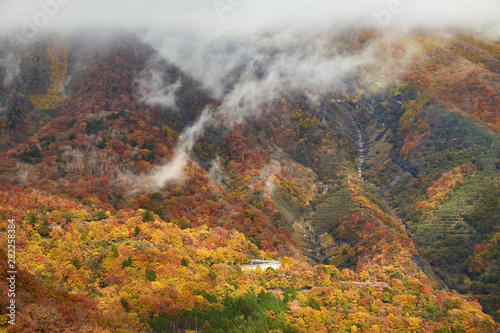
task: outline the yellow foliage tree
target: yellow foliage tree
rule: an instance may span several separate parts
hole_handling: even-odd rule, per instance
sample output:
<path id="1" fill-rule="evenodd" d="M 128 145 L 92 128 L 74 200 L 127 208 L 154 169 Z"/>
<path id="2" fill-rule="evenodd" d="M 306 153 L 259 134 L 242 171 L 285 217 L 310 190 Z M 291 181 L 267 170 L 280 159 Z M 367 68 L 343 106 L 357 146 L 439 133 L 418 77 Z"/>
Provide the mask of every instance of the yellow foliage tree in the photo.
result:
<path id="1" fill-rule="evenodd" d="M 68 43 L 64 44 L 60 49 L 56 49 L 49 41 L 45 49 L 50 61 L 50 85 L 48 89 L 44 94 L 30 95 L 29 98 L 35 107 L 43 111 L 54 110 L 58 109 L 67 98 L 64 88 L 64 82 L 67 71 L 67 60 L 71 45 Z"/>

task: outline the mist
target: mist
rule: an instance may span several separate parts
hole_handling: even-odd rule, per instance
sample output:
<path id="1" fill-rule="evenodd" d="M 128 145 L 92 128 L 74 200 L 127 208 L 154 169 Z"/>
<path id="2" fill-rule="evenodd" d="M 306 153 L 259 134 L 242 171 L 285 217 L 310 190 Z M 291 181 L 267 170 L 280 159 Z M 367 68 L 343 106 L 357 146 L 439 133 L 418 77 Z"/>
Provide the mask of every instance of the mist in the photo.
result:
<path id="1" fill-rule="evenodd" d="M 68 0 L 4 0 L 0 5 L 0 34 L 16 41 L 28 43 L 51 33 L 65 34 L 86 31 L 99 31 L 99 35 L 108 31 L 125 31 L 135 33 L 159 51 L 161 57 L 152 59 L 145 70 L 137 75 L 139 101 L 177 111 L 176 94 L 183 82 L 167 77 L 156 64 L 164 58 L 201 83 L 202 87 L 222 102 L 218 109 L 207 108 L 193 124 L 185 129 L 180 138 L 171 161 L 138 180 L 156 191 L 167 183 L 182 179 L 182 171 L 188 162 L 190 151 L 197 140 L 209 126 L 231 126 L 259 117 L 265 112 L 271 112 L 275 101 L 290 92 L 300 92 L 312 97 L 347 89 L 346 82 L 357 74 L 362 78 L 360 84 L 368 87 L 375 82 L 396 81 L 404 67 L 421 51 L 415 45 L 407 44 L 403 56 L 395 57 L 386 51 L 415 29 L 465 29 L 490 39 L 500 38 L 500 2 L 496 0 L 443 0 L 438 2 L 430 0 L 364 0 L 349 2 L 335 0 L 327 2 L 318 0 L 302 1 L 225 0 L 197 1 L 152 0 L 139 2 L 127 0 L 88 1 Z M 359 31 L 374 28 L 377 38 L 350 51 L 340 38 L 345 31 Z M 0 65 L 6 72 L 5 84 L 10 82 L 19 74 L 19 63 L 17 54 L 0 50 Z"/>
<path id="2" fill-rule="evenodd" d="M 165 76 L 164 73 L 161 73 L 157 65 L 159 65 L 162 59 L 154 58 L 149 63 L 145 70 L 138 74 L 136 79 L 139 89 L 139 101 L 155 106 L 160 106 L 164 108 L 177 109 L 175 98 L 175 94 L 182 84 L 181 79 L 173 79 Z"/>
<path id="3" fill-rule="evenodd" d="M 0 5 L 0 31 L 21 34 L 22 28 L 31 25 L 39 32 L 46 30 L 57 30 L 61 32 L 91 28 L 100 29 L 107 28 L 136 31 L 153 29 L 159 31 L 173 30 L 194 32 L 211 36 L 220 35 L 230 35 L 239 36 L 268 29 L 292 27 L 299 30 L 332 26 L 338 29 L 354 25 L 365 26 L 392 27 L 400 31 L 420 27 L 443 28 L 453 26 L 485 33 L 495 38 L 500 36 L 499 22 L 500 4 L 497 0 L 439 0 L 360 0 L 349 2 L 338 0 L 327 1 L 319 0 L 275 0 L 271 2 L 262 0 L 213 0 L 207 1 L 185 0 L 147 0 L 143 1 L 119 0 L 100 1 L 96 0 L 3 0 Z"/>
<path id="4" fill-rule="evenodd" d="M 3 67 L 5 70 L 5 76 L 4 83 L 5 85 L 9 85 L 19 73 L 20 71 L 19 67 L 20 63 L 20 60 L 14 53 L 10 52 L 9 53 L 4 56 L 5 57 L 0 58 L 0 67 Z"/>
<path id="5" fill-rule="evenodd" d="M 148 173 L 138 177 L 134 177 L 130 175 L 123 175 L 118 181 L 124 183 L 128 183 L 132 187 L 128 194 L 133 194 L 143 192 L 155 192 L 159 190 L 168 183 L 181 181 L 183 177 L 183 169 L 187 166 L 189 159 L 189 155 L 191 150 L 198 139 L 205 131 L 209 127 L 216 121 L 216 116 L 212 107 L 207 107 L 202 112 L 200 116 L 194 124 L 187 127 L 179 137 L 177 145 L 175 149 L 173 158 L 163 166 L 157 167 Z"/>
<path id="6" fill-rule="evenodd" d="M 0 72 L 3 68 L 4 73 L 3 82 L 4 85 L 10 85 L 13 81 L 20 73 L 20 67 L 21 61 L 18 43 L 15 40 L 7 39 L 2 40 L 1 35 L 0 36 L 0 45 L 3 45 L 3 47 L 0 46 Z"/>
<path id="7" fill-rule="evenodd" d="M 284 31 L 274 34 L 258 34 L 239 42 L 229 39 L 220 39 L 203 43 L 198 39 L 185 39 L 188 41 L 166 37 L 165 46 L 159 47 L 161 54 L 200 81 L 205 88 L 217 96 L 221 102 L 220 107 L 203 112 L 200 118 L 184 132 L 171 162 L 164 166 L 153 171 L 151 178 L 155 184 L 154 188 L 161 188 L 164 184 L 182 179 L 182 169 L 187 163 L 191 149 L 208 126 L 223 126 L 230 129 L 235 125 L 260 117 L 265 112 L 272 112 L 276 101 L 288 94 L 299 93 L 315 98 L 334 92 L 343 92 L 346 88 L 346 80 L 363 71 L 366 82 L 361 84 L 371 84 L 370 75 L 375 76 L 381 81 L 390 79 L 395 81 L 399 73 L 398 68 L 404 66 L 418 50 L 413 50 L 408 46 L 406 56 L 396 59 L 382 51 L 390 48 L 394 42 L 394 37 L 382 36 L 359 46 L 359 50 L 346 52 L 335 34 L 333 40 L 331 33 L 317 33 Z M 144 71 L 149 74 L 154 70 L 153 66 Z M 162 73 L 154 72 L 153 77 L 161 77 Z M 170 91 L 165 97 L 170 96 Z"/>
<path id="8" fill-rule="evenodd" d="M 154 171 L 152 175 L 155 184 L 160 188 L 168 182 L 179 180 L 179 175 L 182 174 L 182 169 L 186 166 L 189 152 L 192 148 L 198 139 L 204 132 L 206 128 L 214 121 L 213 110 L 210 108 L 206 108 L 201 114 L 198 120 L 191 126 L 184 130 L 178 141 L 173 160 L 166 165 Z"/>

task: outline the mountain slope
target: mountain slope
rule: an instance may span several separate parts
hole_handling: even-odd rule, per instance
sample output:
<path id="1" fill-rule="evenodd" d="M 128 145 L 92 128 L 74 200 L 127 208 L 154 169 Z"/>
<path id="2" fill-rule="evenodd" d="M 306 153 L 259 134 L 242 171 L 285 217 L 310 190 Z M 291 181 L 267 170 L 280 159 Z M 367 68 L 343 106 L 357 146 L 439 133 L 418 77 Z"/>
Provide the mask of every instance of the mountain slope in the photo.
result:
<path id="1" fill-rule="evenodd" d="M 299 85 L 260 107 L 245 123 L 230 124 L 232 114 L 223 114 L 226 98 L 216 98 L 199 83 L 134 36 L 113 36 L 101 44 L 82 38 L 51 38 L 21 48 L 20 75 L 0 87 L 1 133 L 0 177 L 2 184 L 0 217 L 16 219 L 20 265 L 44 288 L 85 295 L 98 301 L 98 310 L 79 316 L 74 327 L 99 327 L 104 331 L 244 331 L 247 327 L 264 332 L 382 331 L 491 332 L 497 327 L 490 316 L 482 312 L 479 301 L 492 317 L 498 310 L 497 270 L 499 142 L 498 133 L 498 45 L 470 35 L 454 34 L 447 38 L 420 32 L 389 41 L 376 31 L 352 31 L 333 36 L 325 44 L 332 48 L 331 55 L 360 55 L 374 44 L 394 69 L 378 64 L 358 68 L 344 78 L 341 88 L 313 93 Z M 160 168 L 175 160 L 186 139 L 185 129 L 195 129 L 206 114 L 213 119 L 186 152 L 186 159 L 176 180 L 158 187 L 151 183 Z M 282 260 L 282 268 L 246 272 L 240 265 L 255 258 Z M 52 326 L 42 321 L 25 301 L 19 309 L 24 326 L 34 322 L 48 330 Z M 227 83 L 228 95 L 245 85 L 249 69 L 234 71 L 234 83 Z M 269 69 L 265 63 L 253 69 L 258 80 Z M 35 297 L 32 303 L 45 305 L 46 300 Z M 273 50 L 264 49 L 273 65 Z M 82 298 L 74 307 L 91 302 Z M 456 293 L 443 291 L 449 285 Z"/>

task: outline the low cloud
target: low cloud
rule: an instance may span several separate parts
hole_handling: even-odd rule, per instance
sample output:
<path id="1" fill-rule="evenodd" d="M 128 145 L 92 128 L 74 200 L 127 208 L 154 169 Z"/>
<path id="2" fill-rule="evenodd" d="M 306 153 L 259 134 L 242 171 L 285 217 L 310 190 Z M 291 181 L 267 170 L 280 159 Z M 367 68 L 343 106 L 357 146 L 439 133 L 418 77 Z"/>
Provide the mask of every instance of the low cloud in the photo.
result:
<path id="1" fill-rule="evenodd" d="M 206 108 L 196 122 L 191 126 L 184 130 L 178 141 L 173 160 L 166 165 L 163 166 L 154 171 L 152 175 L 155 184 L 161 188 L 167 183 L 181 178 L 182 170 L 187 164 L 189 153 L 200 136 L 204 133 L 206 128 L 213 124 L 215 119 L 211 108 Z"/>
<path id="2" fill-rule="evenodd" d="M 175 109 L 177 108 L 176 101 L 176 92 L 182 85 L 181 78 L 169 83 L 170 79 L 165 77 L 165 73 L 151 64 L 137 76 L 137 81 L 140 101 L 152 105 L 158 105 L 166 108 Z"/>
<path id="3" fill-rule="evenodd" d="M 205 132 L 206 128 L 210 127 L 216 120 L 213 108 L 205 108 L 194 124 L 186 128 L 178 139 L 178 144 L 174 151 L 174 155 L 171 161 L 164 165 L 156 168 L 147 174 L 140 176 L 133 181 L 131 193 L 144 192 L 154 192 L 159 190 L 168 183 L 181 181 L 183 177 L 183 169 L 187 166 L 189 159 L 189 155 L 194 145 L 200 136 Z"/>
<path id="4" fill-rule="evenodd" d="M 404 52 L 398 57 L 391 56 L 390 50 L 400 37 L 392 35 L 395 30 L 402 36 L 414 29 L 462 28 L 493 38 L 500 38 L 500 2 L 496 0 L 419 0 L 364 0 L 347 2 L 340 0 L 313 0 L 237 1 L 221 0 L 201 2 L 194 0 L 146 0 L 141 2 L 128 0 L 86 1 L 51 0 L 5 0 L 0 3 L 0 30 L 2 34 L 33 40 L 39 35 L 60 32 L 100 31 L 99 36 L 108 31 L 133 31 L 161 52 L 162 56 L 201 83 L 203 87 L 222 102 L 218 110 L 206 109 L 195 123 L 182 133 L 172 161 L 138 180 L 159 190 L 166 183 L 182 179 L 182 171 L 189 159 L 189 154 L 196 141 L 206 128 L 218 124 L 224 118 L 224 125 L 229 127 L 259 116 L 278 99 L 291 92 L 300 92 L 310 96 L 317 96 L 334 91 L 346 89 L 349 80 L 367 86 L 375 82 L 395 80 L 414 55 L 419 54 L 418 46 L 404 45 Z M 183 82 L 166 76 L 152 64 L 137 77 L 139 97 L 145 103 L 176 109 L 175 94 Z M 367 27 L 377 29 L 379 36 L 374 42 L 351 45 L 344 40 L 353 36 L 341 35 L 346 31 L 353 33 Z M 19 63 L 14 55 L 0 50 L 0 66 L 6 68 L 6 82 L 11 82 L 19 72 Z M 222 3 L 223 10 L 214 5 Z"/>
<path id="5" fill-rule="evenodd" d="M 269 164 L 265 165 L 263 169 L 262 170 L 262 177 L 266 180 L 265 185 L 265 193 L 269 195 L 271 195 L 273 192 L 275 188 L 276 175 L 280 173 L 282 168 L 280 163 L 276 160 L 272 160 Z"/>
<path id="6" fill-rule="evenodd" d="M 5 85 L 10 85 L 13 81 L 20 73 L 20 66 L 21 60 L 19 54 L 18 48 L 14 40 L 7 40 L 1 41 L 0 38 L 0 43 L 4 47 L 0 47 L 0 71 L 2 67 L 5 75 L 3 81 Z"/>
<path id="7" fill-rule="evenodd" d="M 413 53 L 407 44 L 405 56 L 395 59 L 382 51 L 392 47 L 398 37 L 382 35 L 372 43 L 359 44 L 355 50 L 350 46 L 346 46 L 338 32 L 334 31 L 319 32 L 315 31 L 298 32 L 285 29 L 271 33 L 258 33 L 237 41 L 231 38 L 218 38 L 214 40 L 206 40 L 199 37 L 182 39 L 167 37 L 163 40 L 158 36 L 148 36 L 149 40 L 160 49 L 161 54 L 200 81 L 202 85 L 214 93 L 222 102 L 219 112 L 226 120 L 226 125 L 230 126 L 258 116 L 276 100 L 291 92 L 299 92 L 315 96 L 345 88 L 345 81 L 364 68 L 372 72 L 366 77 L 368 83 L 369 76 L 381 75 L 378 80 L 393 78 L 399 75 L 399 69 L 409 62 Z"/>
<path id="8" fill-rule="evenodd" d="M 342 86 L 342 80 L 351 75 L 364 66 L 372 65 L 377 63 L 376 53 L 369 47 L 356 54 L 348 55 L 333 54 L 326 51 L 326 47 L 321 43 L 307 43 L 303 41 L 288 44 L 275 37 L 271 46 L 268 40 L 263 41 L 265 45 L 242 74 L 238 83 L 231 92 L 224 96 L 222 106 L 222 112 L 226 114 L 229 122 L 239 123 L 244 121 L 250 117 L 259 116 L 265 106 L 270 106 L 272 102 L 290 92 L 311 92 L 315 94 L 321 94 L 338 89 Z"/>
<path id="9" fill-rule="evenodd" d="M 227 178 L 225 174 L 219 157 L 217 157 L 212 161 L 210 170 L 209 170 L 208 174 L 211 181 L 214 182 L 221 184 L 226 181 L 227 181 Z"/>
<path id="10" fill-rule="evenodd" d="M 161 52 L 161 55 L 177 66 L 184 72 L 190 75 L 201 82 L 204 89 L 208 90 L 216 97 L 221 99 L 227 91 L 228 87 L 232 85 L 236 79 L 235 74 L 250 62 L 255 53 L 243 40 L 239 40 L 229 36 L 221 37 L 215 37 L 184 32 L 175 32 L 165 33 L 155 30 L 151 30 L 141 36 Z"/>
<path id="11" fill-rule="evenodd" d="M 198 47 L 191 45 L 178 45 L 173 50 L 187 49 L 191 57 L 185 57 L 180 67 L 200 69 L 200 72 L 194 71 L 195 78 L 201 81 L 204 86 L 216 86 L 222 102 L 219 108 L 205 110 L 197 121 L 183 132 L 173 159 L 166 165 L 157 169 L 149 178 L 153 180 L 155 190 L 160 188 L 166 183 L 182 179 L 182 170 L 187 164 L 189 152 L 197 140 L 210 125 L 230 127 L 258 117 L 267 109 L 271 112 L 275 101 L 291 93 L 304 93 L 310 96 L 319 96 L 336 91 L 346 89 L 345 82 L 362 72 L 366 78 L 358 84 L 372 84 L 371 78 L 376 76 L 379 81 L 395 79 L 412 57 L 411 46 L 405 45 L 406 52 L 394 59 L 389 51 L 393 48 L 397 38 L 389 36 L 380 36 L 371 43 L 362 43 L 356 48 L 346 52 L 346 45 L 340 45 L 341 35 L 333 39 L 331 34 L 315 34 L 284 31 L 271 35 L 257 35 L 243 43 L 234 43 L 230 40 L 225 41 L 219 40 L 215 41 L 215 52 L 204 52 L 214 47 L 211 41 L 200 43 Z M 148 86 L 160 86 L 158 97 L 168 98 L 170 93 L 162 90 L 163 82 L 159 73 L 148 74 Z M 172 56 L 172 47 L 162 47 L 161 54 Z M 169 60 L 175 63 L 184 57 L 180 56 Z M 226 64 L 219 59 L 232 59 Z M 153 103 L 154 99 L 148 98 L 149 103 Z M 226 56 L 219 57 L 220 53 Z"/>

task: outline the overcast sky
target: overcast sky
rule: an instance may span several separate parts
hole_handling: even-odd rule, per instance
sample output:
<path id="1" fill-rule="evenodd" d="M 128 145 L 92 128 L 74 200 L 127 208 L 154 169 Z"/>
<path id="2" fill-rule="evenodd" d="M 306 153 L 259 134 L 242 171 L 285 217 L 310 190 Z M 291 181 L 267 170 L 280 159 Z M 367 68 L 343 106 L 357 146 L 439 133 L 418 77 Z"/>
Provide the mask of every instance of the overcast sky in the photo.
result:
<path id="1" fill-rule="evenodd" d="M 236 34 L 270 27 L 281 26 L 298 29 L 321 26 L 344 27 L 351 24 L 391 26 L 404 30 L 416 26 L 458 26 L 488 33 L 495 38 L 500 37 L 500 0 L 310 0 L 139 0 L 0 0 L 0 32 L 12 31 L 18 33 L 33 23 L 38 31 L 48 31 L 52 29 L 69 30 L 83 28 L 93 28 L 110 27 L 122 29 L 136 30 L 140 28 L 159 30 L 173 29 L 190 30 L 197 33 L 212 34 Z"/>

